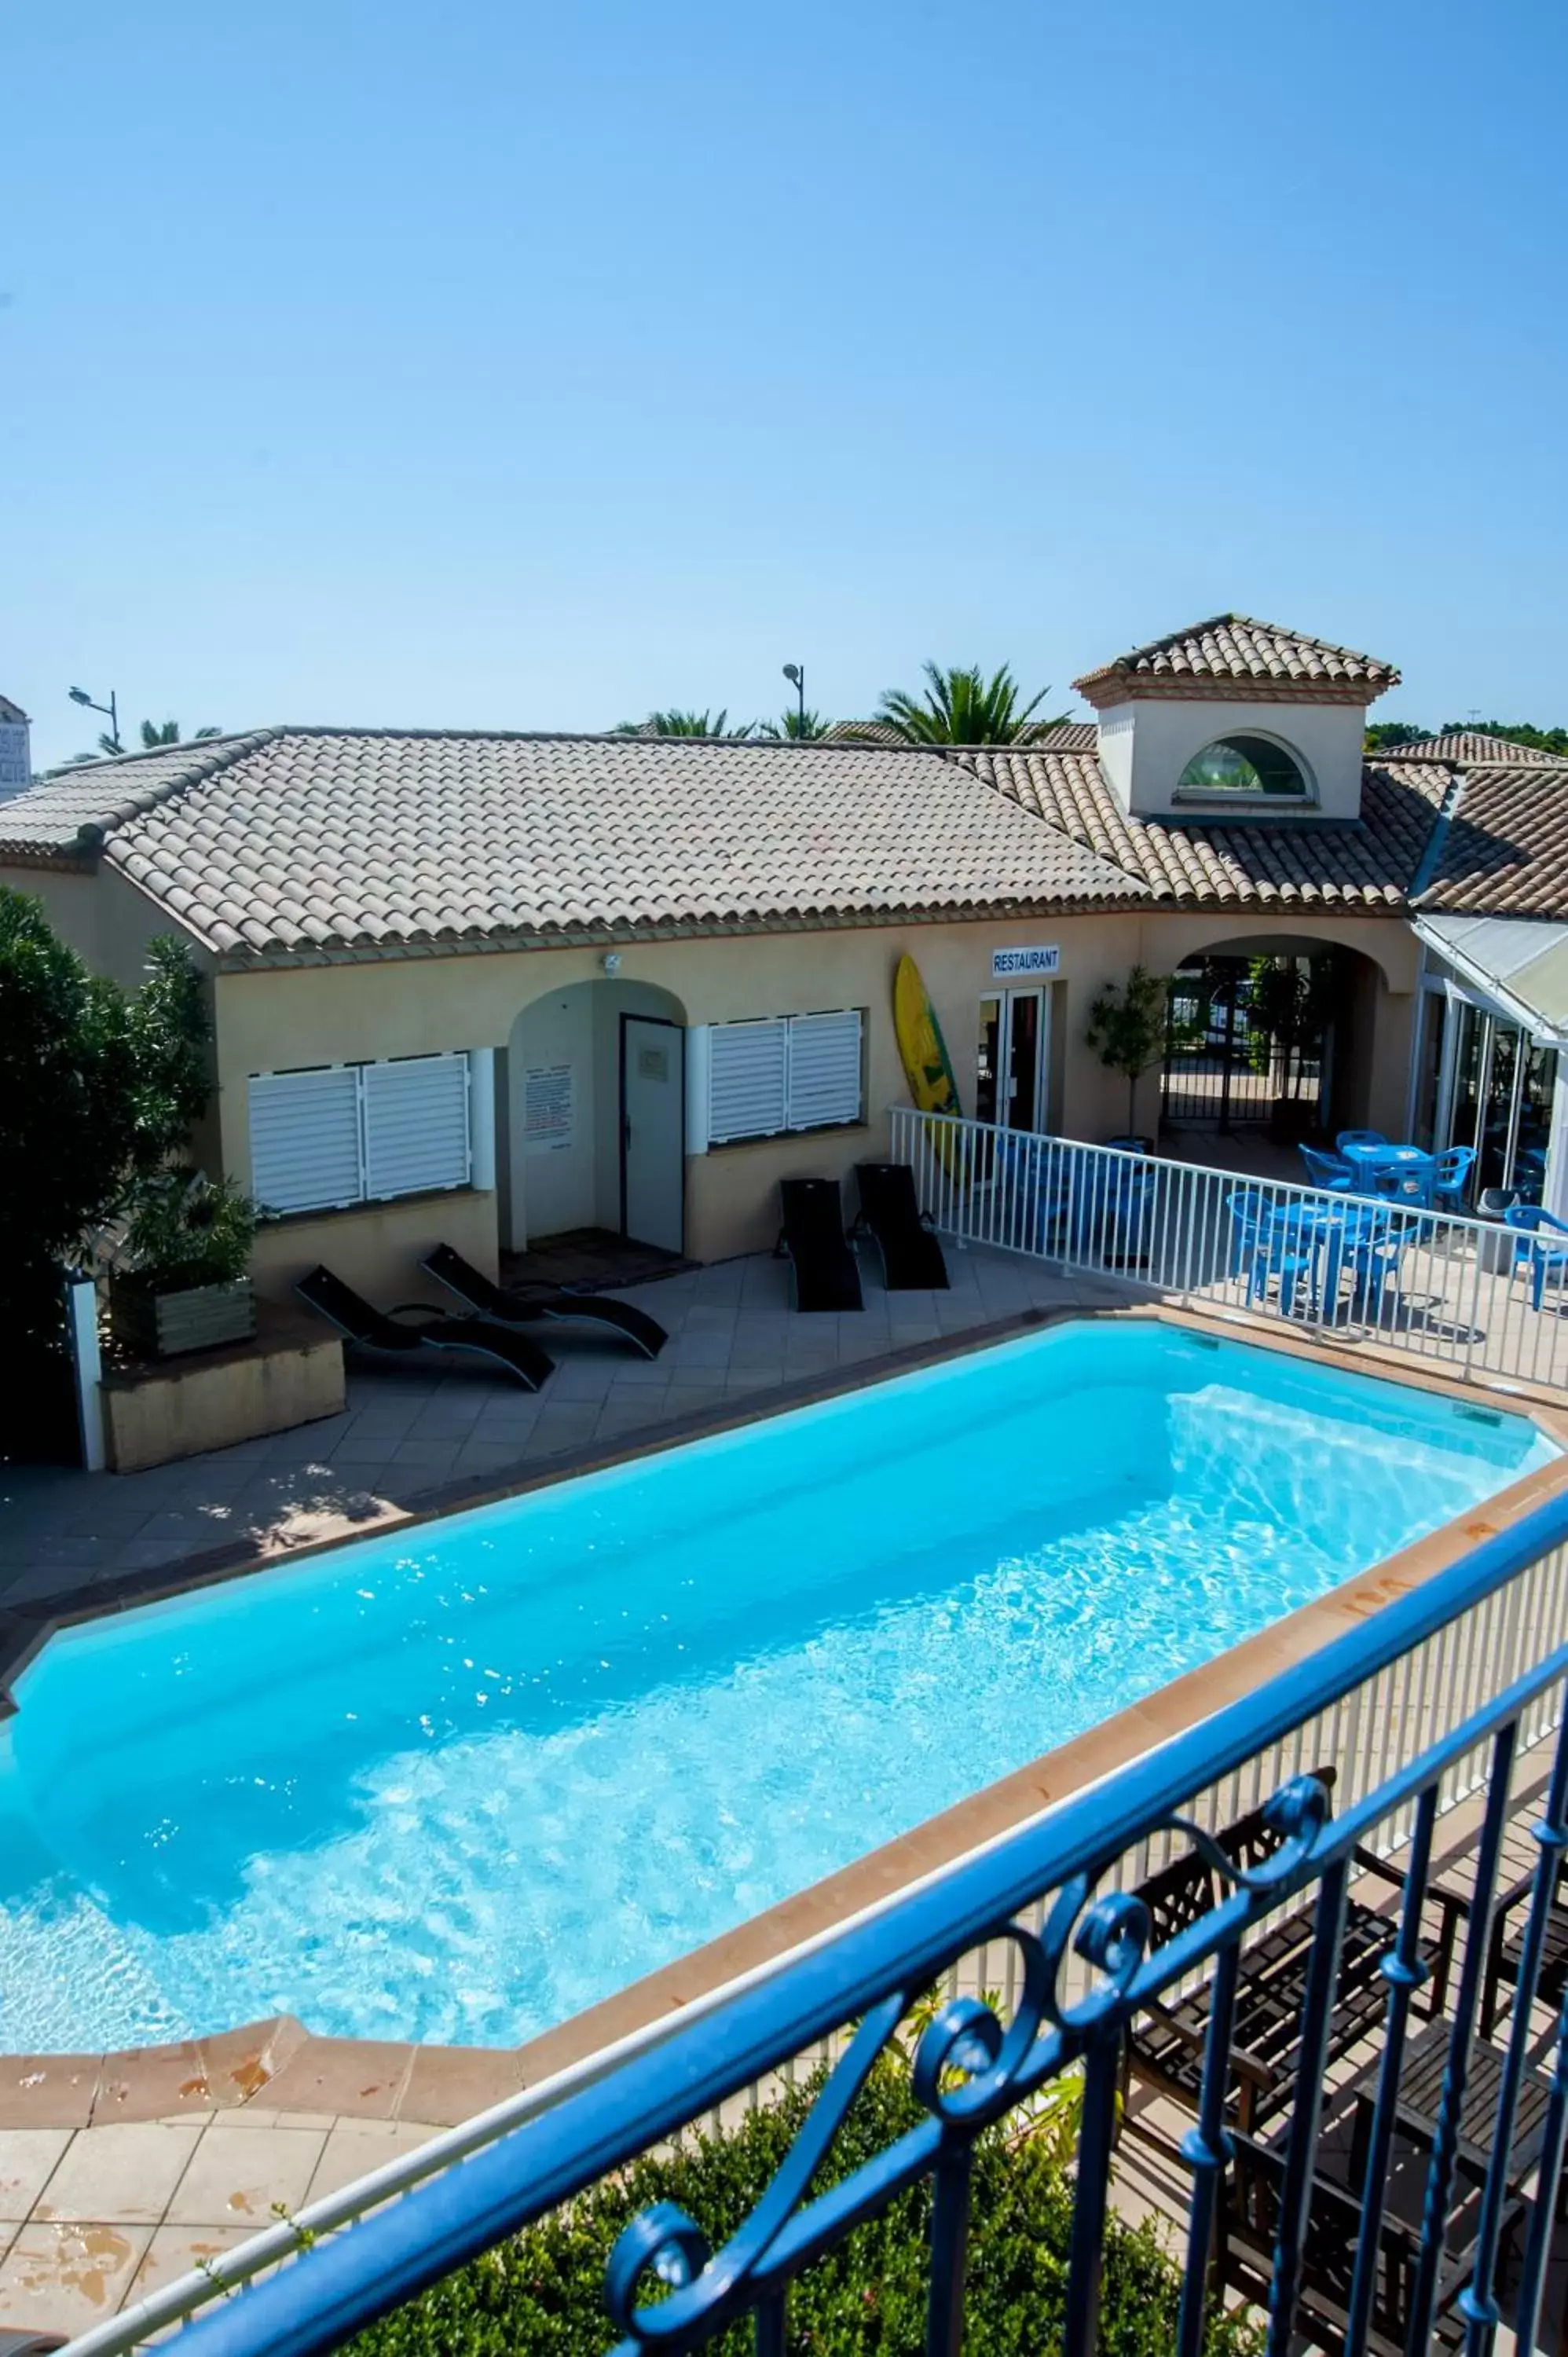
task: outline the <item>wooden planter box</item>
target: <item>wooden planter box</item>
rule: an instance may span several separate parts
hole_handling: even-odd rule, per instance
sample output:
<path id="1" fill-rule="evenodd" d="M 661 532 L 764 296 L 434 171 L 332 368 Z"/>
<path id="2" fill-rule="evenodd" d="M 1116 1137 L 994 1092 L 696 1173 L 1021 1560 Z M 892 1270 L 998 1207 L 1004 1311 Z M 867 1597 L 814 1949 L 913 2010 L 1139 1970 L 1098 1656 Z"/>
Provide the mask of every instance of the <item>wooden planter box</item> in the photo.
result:
<path id="1" fill-rule="evenodd" d="M 141 1359 L 163 1359 L 245 1340 L 255 1332 L 255 1311 L 252 1281 L 248 1278 L 176 1291 L 156 1291 L 122 1277 L 111 1286 L 111 1322 L 116 1340 Z"/>

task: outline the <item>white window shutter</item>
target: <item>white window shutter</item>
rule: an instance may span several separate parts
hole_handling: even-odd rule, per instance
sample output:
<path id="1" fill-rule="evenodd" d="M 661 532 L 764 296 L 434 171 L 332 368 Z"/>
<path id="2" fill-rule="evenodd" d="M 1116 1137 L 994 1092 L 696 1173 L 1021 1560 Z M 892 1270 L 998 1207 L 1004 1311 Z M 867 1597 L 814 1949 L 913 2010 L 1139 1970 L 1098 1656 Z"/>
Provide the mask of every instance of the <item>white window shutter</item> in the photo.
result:
<path id="1" fill-rule="evenodd" d="M 470 1176 L 468 1085 L 468 1059 L 464 1054 L 394 1060 L 362 1067 L 366 1197 L 374 1200 L 414 1192 L 467 1186 Z"/>
<path id="2" fill-rule="evenodd" d="M 783 1020 L 718 1025 L 713 1028 L 710 1052 L 708 1135 L 714 1143 L 779 1133 L 787 1126 L 788 1026 Z"/>
<path id="3" fill-rule="evenodd" d="M 858 1122 L 862 1112 L 861 1013 L 854 1010 L 795 1017 L 789 1026 L 789 1128 L 799 1129 Z"/>
<path id="4" fill-rule="evenodd" d="M 360 1155 L 358 1071 L 352 1066 L 252 1076 L 249 1084 L 252 1192 L 267 1211 L 279 1214 L 340 1207 L 361 1200 Z"/>

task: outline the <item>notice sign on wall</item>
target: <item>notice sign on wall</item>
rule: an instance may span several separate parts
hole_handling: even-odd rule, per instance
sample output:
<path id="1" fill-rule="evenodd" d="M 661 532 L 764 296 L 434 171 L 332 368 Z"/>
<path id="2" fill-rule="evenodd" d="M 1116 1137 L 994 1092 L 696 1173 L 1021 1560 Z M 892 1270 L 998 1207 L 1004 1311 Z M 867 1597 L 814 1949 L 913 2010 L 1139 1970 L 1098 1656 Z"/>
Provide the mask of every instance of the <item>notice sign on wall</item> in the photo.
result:
<path id="1" fill-rule="evenodd" d="M 1011 948 L 994 952 L 992 958 L 991 977 L 995 983 L 1056 975 L 1059 968 L 1060 947 L 1051 946 Z"/>
<path id="2" fill-rule="evenodd" d="M 524 1069 L 524 1151 L 528 1157 L 569 1151 L 575 1142 L 575 1069 L 570 1062 Z"/>

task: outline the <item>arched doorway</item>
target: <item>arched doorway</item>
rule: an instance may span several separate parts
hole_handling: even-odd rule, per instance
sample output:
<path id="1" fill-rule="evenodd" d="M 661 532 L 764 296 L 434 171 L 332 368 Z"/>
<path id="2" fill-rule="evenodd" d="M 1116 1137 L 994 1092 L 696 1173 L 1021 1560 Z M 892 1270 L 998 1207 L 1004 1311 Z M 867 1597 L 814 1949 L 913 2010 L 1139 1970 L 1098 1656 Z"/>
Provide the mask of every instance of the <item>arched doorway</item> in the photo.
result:
<path id="1" fill-rule="evenodd" d="M 1227 941 L 1186 959 L 1170 979 L 1162 1081 L 1161 1135 L 1174 1141 L 1202 1136 L 1264 1140 L 1287 1147 L 1363 1122 L 1369 1074 L 1357 1043 L 1370 1034 L 1357 1012 L 1378 989 L 1378 968 L 1359 952 L 1304 938 L 1274 936 Z"/>
<path id="2" fill-rule="evenodd" d="M 514 1020 L 499 1080 L 502 1248 L 517 1254 L 554 1237 L 597 1232 L 678 1255 L 683 1250 L 685 1008 L 670 992 L 640 981 L 607 976 L 564 986 L 533 1000 Z"/>

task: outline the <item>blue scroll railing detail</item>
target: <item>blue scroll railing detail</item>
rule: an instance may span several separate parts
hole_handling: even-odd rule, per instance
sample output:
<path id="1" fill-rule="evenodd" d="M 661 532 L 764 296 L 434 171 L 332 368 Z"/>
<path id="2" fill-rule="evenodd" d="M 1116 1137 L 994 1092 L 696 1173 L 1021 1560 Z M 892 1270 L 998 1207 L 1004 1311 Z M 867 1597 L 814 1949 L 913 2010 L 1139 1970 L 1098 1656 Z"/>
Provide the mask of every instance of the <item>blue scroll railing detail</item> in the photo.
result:
<path id="1" fill-rule="evenodd" d="M 1412 2356 L 1457 2331 L 1469 2357 L 1489 2357 L 1504 2319 L 1528 2349 L 1541 2313 L 1568 2125 L 1568 1996 L 1556 2027 L 1532 2194 L 1521 2195 L 1515 2147 L 1537 1996 L 1568 1838 L 1568 1631 L 1558 1570 L 1568 1537 L 1568 1494 L 1562 1493 L 1255 1693 L 809 1952 L 449 2170 L 218 2305 L 181 2335 L 186 2357 L 312 2357 L 775 2073 L 826 2040 L 838 2053 L 788 2155 L 746 2221 L 714 2250 L 698 2220 L 670 2201 L 645 2210 L 620 2234 L 607 2266 L 605 2338 L 618 2355 L 694 2350 L 745 2317 L 764 2356 L 789 2347 L 789 2287 L 818 2258 L 918 2184 L 929 2184 L 928 2351 L 961 2349 L 972 2158 L 979 2135 L 1074 2072 L 1079 2077 L 1063 2357 L 1092 2352 L 1130 2027 L 1203 1971 L 1210 1975 L 1200 2090 L 1181 2150 L 1189 2169 L 1177 2357 L 1199 2357 L 1213 2296 L 1209 2270 L 1227 2185 L 1248 2144 L 1231 2116 L 1238 1996 L 1251 1947 L 1305 1893 L 1314 1902 L 1283 2136 L 1258 2159 L 1273 2240 L 1265 2306 L 1270 2357 L 1285 2357 L 1317 2268 L 1320 2134 L 1354 1872 L 1391 1824 L 1408 1828 L 1376 1969 L 1383 1990 L 1370 2115 L 1357 2181 L 1336 2194 L 1360 2219 L 1333 2345 L 1353 2352 L 1387 2346 L 1391 2235 L 1397 2222 L 1402 2341 Z M 1195 1812 L 1193 1801 L 1260 1760 L 1280 1760 L 1329 1715 L 1437 1641 L 1447 1647 L 1417 1691 L 1416 1719 L 1462 1657 L 1470 1681 L 1439 1732 L 1384 1755 L 1369 1790 L 1283 1772 L 1262 1812 L 1268 1855 L 1239 1857 Z M 1419 2221 L 1393 2221 L 1389 2200 L 1412 2014 L 1428 1979 L 1422 1936 L 1442 1808 L 1458 1772 L 1473 1761 L 1481 1817 L 1474 1842 L 1463 1957 L 1452 1996 Z M 1478 2181 L 1475 2138 L 1464 2134 L 1485 1976 L 1502 1925 L 1495 1911 L 1517 1751 L 1526 1737 L 1551 1748 L 1509 2021 Z M 1162 1834 L 1195 1850 L 1213 1875 L 1214 1902 L 1160 1939 L 1140 1895 L 1106 1886 L 1125 1858 Z M 915 2124 L 826 2190 L 813 2190 L 859 2091 L 887 2059 L 908 2071 Z M 962 1993 L 925 2010 L 923 1994 L 986 1943 L 1004 1943 L 1016 1964 L 1009 2002 Z M 1460 2183 L 1478 2196 L 1466 2279 L 1455 2294 L 1445 2235 Z M 1481 1627 L 1509 1631 L 1477 1684 Z M 1528 2226 L 1508 2242 L 1524 2200 Z"/>

